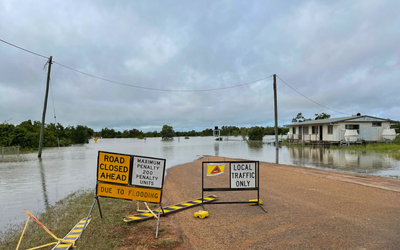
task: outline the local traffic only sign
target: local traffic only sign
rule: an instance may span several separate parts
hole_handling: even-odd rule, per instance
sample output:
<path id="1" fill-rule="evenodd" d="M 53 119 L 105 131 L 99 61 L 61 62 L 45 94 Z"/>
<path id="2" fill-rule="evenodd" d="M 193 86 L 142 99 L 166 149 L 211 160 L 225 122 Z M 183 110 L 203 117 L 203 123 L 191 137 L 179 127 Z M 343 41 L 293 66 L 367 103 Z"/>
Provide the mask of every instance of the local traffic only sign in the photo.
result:
<path id="1" fill-rule="evenodd" d="M 255 188 L 256 186 L 256 163 L 254 162 L 237 163 L 231 162 L 230 167 L 230 187 L 235 189 L 236 188 Z"/>
<path id="2" fill-rule="evenodd" d="M 229 204 L 238 203 L 257 204 L 266 212 L 262 206 L 259 197 L 259 161 L 225 161 L 223 162 L 202 162 L 202 197 L 204 197 L 204 192 L 219 191 L 257 191 L 257 198 L 255 201 L 254 199 L 247 201 L 226 201 L 214 202 L 211 204 Z M 205 181 L 206 177 L 210 182 L 212 178 L 216 178 L 212 182 L 212 187 L 207 187 Z M 215 182 L 221 183 L 221 186 L 216 187 L 214 186 L 218 184 Z M 229 180 L 229 187 L 226 187 L 228 182 Z M 226 168 L 230 171 L 225 171 Z M 217 176 L 219 177 L 212 177 Z"/>

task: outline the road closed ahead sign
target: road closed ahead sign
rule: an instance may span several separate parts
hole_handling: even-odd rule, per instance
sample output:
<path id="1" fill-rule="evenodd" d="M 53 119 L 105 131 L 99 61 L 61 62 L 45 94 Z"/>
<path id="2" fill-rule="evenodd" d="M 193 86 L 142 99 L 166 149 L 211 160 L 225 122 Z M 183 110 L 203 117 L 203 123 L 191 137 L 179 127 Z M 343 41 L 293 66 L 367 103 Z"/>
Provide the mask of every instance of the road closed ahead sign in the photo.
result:
<path id="1" fill-rule="evenodd" d="M 255 188 L 256 186 L 256 163 L 254 162 L 231 162 L 230 166 L 231 182 L 231 188 Z"/>
<path id="2" fill-rule="evenodd" d="M 131 156 L 127 155 L 104 152 L 99 151 L 98 158 L 98 181 L 111 182 L 113 183 L 128 184 L 129 180 L 130 172 L 130 162 Z"/>

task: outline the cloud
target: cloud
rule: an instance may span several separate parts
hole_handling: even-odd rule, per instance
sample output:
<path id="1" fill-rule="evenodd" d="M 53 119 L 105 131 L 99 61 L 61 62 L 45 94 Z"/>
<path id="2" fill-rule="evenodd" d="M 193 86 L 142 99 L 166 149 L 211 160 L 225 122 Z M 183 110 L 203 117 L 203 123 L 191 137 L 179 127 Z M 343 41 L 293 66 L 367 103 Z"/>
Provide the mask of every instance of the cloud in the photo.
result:
<path id="1" fill-rule="evenodd" d="M 86 125 L 96 130 L 106 127 L 119 130 L 135 128 L 146 131 L 160 130 L 164 124 L 172 125 L 176 130 L 202 129 L 225 125 L 245 126 L 262 125 L 273 125 L 273 105 L 272 78 L 239 87 L 216 91 L 194 92 L 150 91 L 139 87 L 169 90 L 203 90 L 228 87 L 249 82 L 275 74 L 279 76 L 278 89 L 279 125 L 287 124 L 301 111 L 307 118 L 323 111 L 336 117 L 345 115 L 330 109 L 349 114 L 358 112 L 400 120 L 397 100 L 400 75 L 400 34 L 399 3 L 392 1 L 342 1 L 328 2 L 308 1 L 285 3 L 234 1 L 187 1 L 119 2 L 97 1 L 33 3 L 29 1 L 5 1 L 0 2 L 1 23 L 0 28 L 1 39 L 46 56 L 53 56 L 54 61 L 85 73 L 115 81 L 109 82 L 84 75 L 57 64 L 52 64 L 51 81 L 52 90 L 48 103 L 47 122 L 54 122 L 53 111 L 62 125 Z M 47 71 L 42 69 L 47 60 L 0 42 L 0 63 L 2 70 L 0 77 L 0 119 L 4 121 L 12 117 L 11 123 L 18 124 L 25 120 L 41 120 Z M 280 78 L 304 95 L 323 106 L 311 102 L 283 83 Z"/>

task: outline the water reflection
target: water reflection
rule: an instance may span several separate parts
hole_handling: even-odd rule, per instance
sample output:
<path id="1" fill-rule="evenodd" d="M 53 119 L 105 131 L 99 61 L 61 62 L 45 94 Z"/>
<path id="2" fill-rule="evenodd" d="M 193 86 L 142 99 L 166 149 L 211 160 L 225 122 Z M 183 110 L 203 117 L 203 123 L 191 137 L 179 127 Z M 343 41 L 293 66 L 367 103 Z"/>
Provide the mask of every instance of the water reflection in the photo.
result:
<path id="1" fill-rule="evenodd" d="M 31 212 L 43 212 L 46 208 L 75 191 L 83 189 L 94 189 L 96 182 L 97 161 L 98 151 L 103 151 L 145 156 L 166 159 L 166 168 L 193 161 L 202 156 L 211 155 L 230 158 L 243 159 L 310 167 L 334 169 L 342 171 L 363 173 L 386 176 L 400 176 L 400 161 L 391 158 L 386 154 L 370 154 L 353 152 L 346 150 L 331 150 L 319 147 L 290 147 L 282 146 L 277 151 L 274 145 L 258 143 L 248 143 L 240 141 L 233 137 L 232 140 L 216 141 L 214 137 L 192 137 L 186 140 L 161 141 L 160 138 L 147 138 L 147 140 L 131 139 L 101 139 L 96 143 L 91 140 L 89 144 L 81 145 L 74 145 L 70 147 L 44 149 L 42 158 L 38 160 L 36 153 L 19 155 L 16 160 L 0 161 L 0 214 L 0 231 L 5 230 L 8 223 L 24 222 L 25 218 L 24 208 Z"/>
<path id="2" fill-rule="evenodd" d="M 49 207 L 49 201 L 47 192 L 46 188 L 46 184 L 45 173 L 42 161 L 42 158 L 38 158 L 39 162 L 39 164 L 41 180 L 42 187 L 44 200 L 44 205 L 47 210 Z"/>
<path id="3" fill-rule="evenodd" d="M 164 156 L 165 154 L 165 158 L 172 158 L 174 154 L 174 146 L 170 144 L 169 143 L 170 142 L 163 142 L 162 150 L 163 154 Z M 164 143 L 168 143 L 168 144 L 164 144 Z"/>
<path id="4" fill-rule="evenodd" d="M 383 157 L 378 157 L 373 154 L 366 154 L 365 152 L 351 151 L 345 149 L 333 150 L 326 148 L 317 146 L 313 147 L 307 146 L 304 147 L 298 146 L 288 148 L 290 155 L 295 165 L 304 166 L 312 165 L 332 169 L 349 171 L 363 173 L 373 173 L 392 168 L 392 165 L 390 159 Z"/>
<path id="5" fill-rule="evenodd" d="M 219 142 L 214 142 L 214 152 L 215 156 L 219 156 Z"/>
<path id="6" fill-rule="evenodd" d="M 261 151 L 263 147 L 263 142 L 261 141 L 248 141 L 247 143 L 250 150 L 259 151 Z"/>

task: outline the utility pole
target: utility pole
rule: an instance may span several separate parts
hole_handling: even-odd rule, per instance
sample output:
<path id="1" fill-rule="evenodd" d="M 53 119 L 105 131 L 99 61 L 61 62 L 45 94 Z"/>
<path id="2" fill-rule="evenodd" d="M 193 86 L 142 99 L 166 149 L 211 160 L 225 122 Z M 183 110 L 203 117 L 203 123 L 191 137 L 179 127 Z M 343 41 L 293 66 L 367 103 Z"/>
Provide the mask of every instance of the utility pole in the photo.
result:
<path id="1" fill-rule="evenodd" d="M 52 56 L 50 56 L 48 63 L 48 72 L 47 77 L 46 92 L 45 96 L 43 112 L 42 117 L 41 131 L 40 135 L 39 148 L 38 157 L 41 158 L 42 151 L 42 147 L 44 132 L 45 117 L 46 115 L 47 103 L 49 88 L 50 76 L 52 61 Z"/>
<path id="2" fill-rule="evenodd" d="M 276 78 L 276 74 L 274 74 L 273 77 L 273 81 L 274 99 L 274 111 L 275 129 L 275 143 L 276 149 L 278 152 L 279 147 L 278 136 L 278 122 L 277 105 L 277 95 Z"/>

